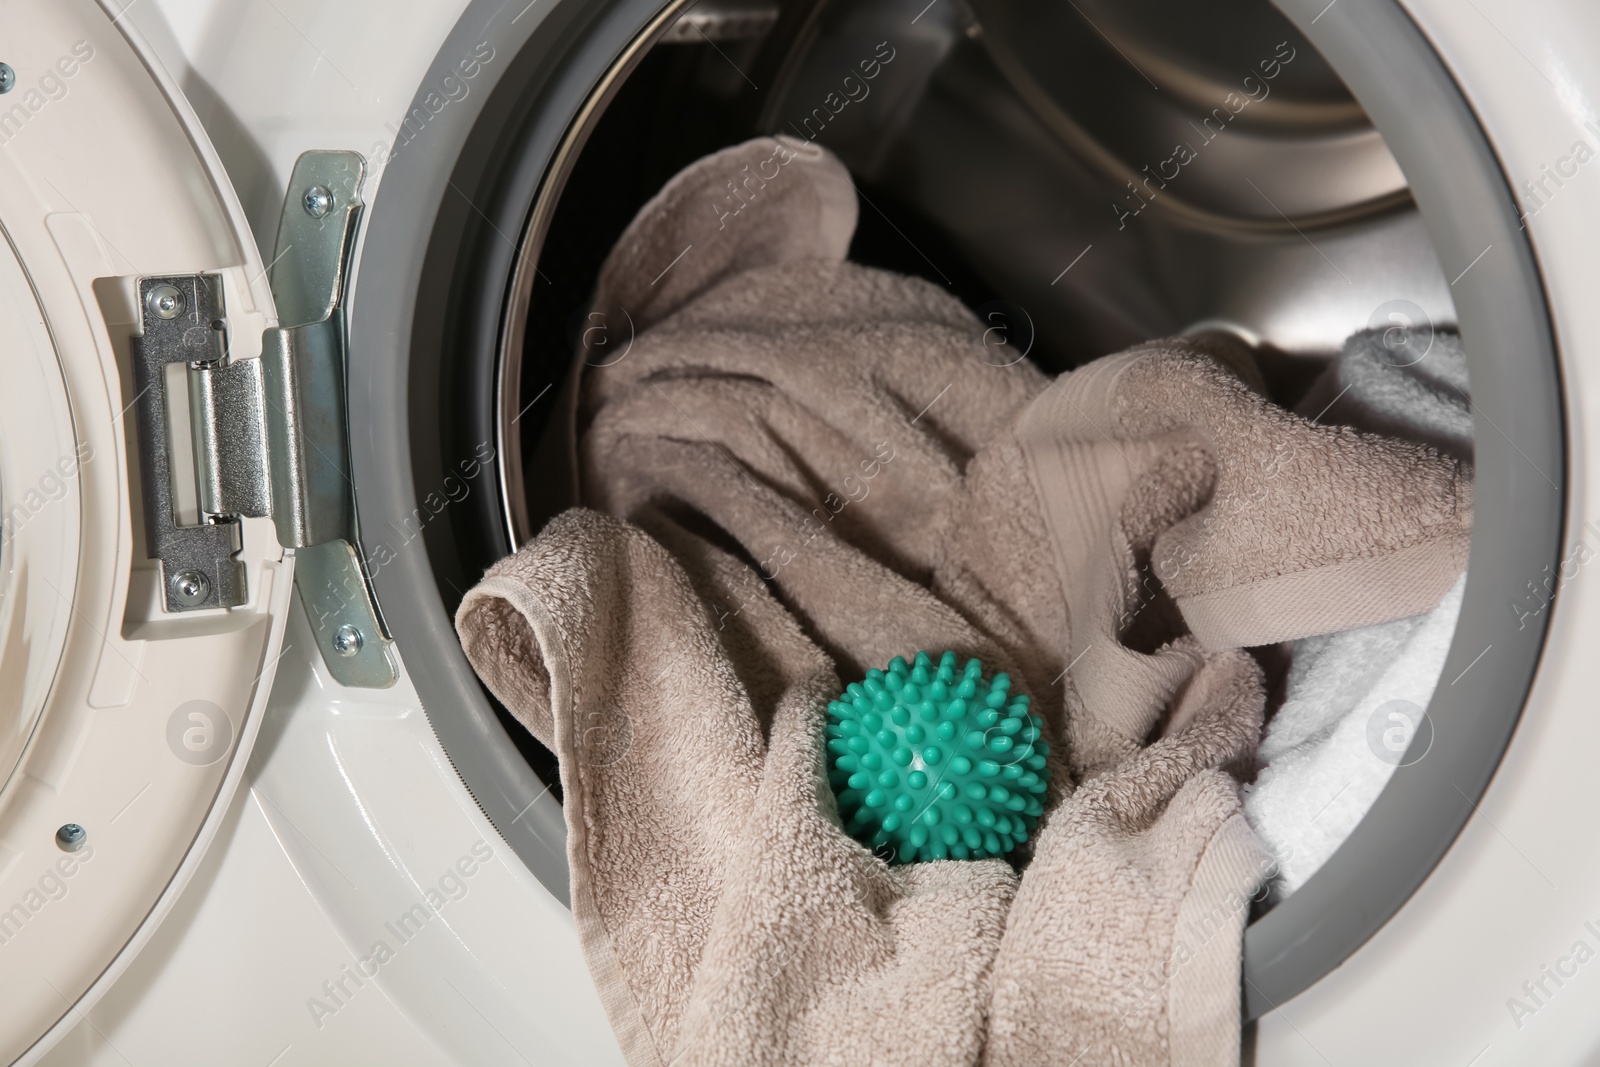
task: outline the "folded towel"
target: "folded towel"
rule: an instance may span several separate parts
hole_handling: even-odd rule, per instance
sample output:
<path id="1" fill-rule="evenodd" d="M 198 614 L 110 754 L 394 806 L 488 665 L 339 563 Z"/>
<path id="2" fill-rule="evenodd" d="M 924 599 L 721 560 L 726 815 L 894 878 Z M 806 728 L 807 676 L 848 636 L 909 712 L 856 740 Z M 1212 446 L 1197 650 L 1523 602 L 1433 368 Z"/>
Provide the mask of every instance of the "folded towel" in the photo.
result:
<path id="1" fill-rule="evenodd" d="M 1248 760 L 1259 734 L 1263 682 L 1240 636 L 1298 637 L 1304 626 L 1383 621 L 1442 591 L 1433 557 L 1463 555 L 1466 486 L 1460 465 L 1428 449 L 1306 423 L 1271 407 L 1196 344 L 1162 341 L 1048 382 L 1031 366 L 986 363 L 982 323 L 935 286 L 842 262 L 855 211 L 847 173 L 822 150 L 780 138 L 740 145 L 693 164 L 642 210 L 603 269 L 595 306 L 625 308 L 641 331 L 625 357 L 586 371 L 575 419 L 582 501 L 472 589 L 456 615 L 465 650 L 487 685 L 561 759 L 575 918 L 591 969 L 630 1063 L 1221 1064 L 1238 1062 L 1240 930 L 1267 860 L 1243 818 L 1232 768 Z M 843 832 L 822 768 L 824 702 L 867 668 L 921 648 L 954 650 L 1012 674 L 1045 720 L 1053 782 L 1031 857 L 889 866 Z M 1300 601 L 1331 588 L 1349 596 L 1311 611 Z"/>
<path id="2" fill-rule="evenodd" d="M 1246 816 L 1275 857 L 1274 900 L 1294 892 L 1325 863 L 1370 809 L 1397 766 L 1402 754 L 1372 740 L 1398 728 L 1402 741 L 1408 728 L 1389 719 L 1390 711 L 1413 718 L 1430 703 L 1453 638 L 1465 584 L 1462 574 L 1435 608 L 1421 615 L 1368 627 L 1295 641 L 1283 705 L 1269 721 L 1257 757 L 1263 767 L 1245 797 Z M 1465 355 L 1458 334 L 1425 328 L 1405 330 L 1399 328 L 1355 334 L 1299 409 L 1323 415 L 1321 419 L 1434 444 L 1455 456 L 1472 455 L 1472 416 L 1468 399 Z"/>

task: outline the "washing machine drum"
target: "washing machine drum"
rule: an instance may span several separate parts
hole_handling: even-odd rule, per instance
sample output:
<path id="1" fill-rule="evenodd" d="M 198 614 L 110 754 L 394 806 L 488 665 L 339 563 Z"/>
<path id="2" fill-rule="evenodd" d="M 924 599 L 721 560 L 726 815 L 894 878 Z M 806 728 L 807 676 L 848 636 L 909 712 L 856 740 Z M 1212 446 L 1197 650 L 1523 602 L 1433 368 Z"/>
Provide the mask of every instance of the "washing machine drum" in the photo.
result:
<path id="1" fill-rule="evenodd" d="M 1465 601 L 1444 676 L 1448 682 L 1492 645 L 1497 666 L 1461 686 L 1441 685 L 1427 714 L 1440 723 L 1427 758 L 1399 768 L 1367 817 L 1309 883 L 1250 923 L 1245 941 L 1245 1003 L 1252 1018 L 1317 982 L 1397 912 L 1445 852 L 1486 786 L 1521 712 L 1542 640 L 1542 625 L 1504 610 L 1558 553 L 1564 450 L 1553 343 L 1533 260 L 1494 157 L 1454 84 L 1420 32 L 1392 0 L 1324 5 L 1307 0 L 1056 4 L 1043 0 L 710 1 L 666 7 L 647 1 L 557 6 L 563 17 L 509 27 L 479 77 L 486 92 L 399 141 L 372 213 L 364 257 L 386 267 L 362 278 L 352 308 L 354 461 L 363 529 L 393 529 L 467 457 L 493 447 L 494 483 L 422 530 L 428 551 L 401 557 L 372 578 L 438 733 L 469 787 L 533 871 L 558 895 L 567 889 L 552 762 L 481 691 L 452 636 L 450 611 L 483 568 L 522 543 L 572 498 L 569 478 L 540 451 L 602 259 L 638 207 L 681 167 L 712 149 L 779 132 L 824 144 L 850 166 L 863 206 L 851 257 L 944 284 L 985 316 L 1001 315 L 1019 348 L 1052 373 L 1151 336 L 1212 327 L 1249 340 L 1275 389 L 1301 388 L 1355 331 L 1398 323 L 1461 330 L 1476 408 L 1476 521 Z M 436 77 L 471 50 L 494 4 L 472 5 L 438 58 Z M 1177 142 L 1202 155 L 1173 175 Z M 1093 270 L 1064 271 L 1092 245 Z"/>
<path id="2" fill-rule="evenodd" d="M 282 645 L 293 569 L 329 674 L 348 686 L 386 686 L 404 664 L 460 777 L 529 870 L 562 900 L 568 888 L 555 762 L 481 688 L 453 635 L 452 610 L 479 574 L 572 500 L 571 481 L 543 457 L 600 262 L 637 208 L 688 161 L 751 136 L 784 133 L 828 146 L 850 168 L 864 207 L 851 257 L 944 284 L 1052 374 L 1150 336 L 1220 329 L 1253 345 L 1273 391 L 1302 390 L 1354 331 L 1399 322 L 1461 331 L 1475 404 L 1476 520 L 1464 606 L 1443 677 L 1456 678 L 1492 648 L 1495 668 L 1436 692 L 1429 758 L 1399 767 L 1367 817 L 1305 886 L 1252 921 L 1245 938 L 1245 1010 L 1254 1017 L 1319 981 L 1398 911 L 1451 844 L 1492 775 L 1527 698 L 1546 618 L 1505 611 L 1557 557 L 1565 474 L 1556 357 L 1533 257 L 1491 150 L 1442 64 L 1394 0 L 1213 0 L 1207 3 L 1016 0 L 625 0 L 518 5 L 472 0 L 437 54 L 393 143 L 306 156 L 294 172 L 272 263 L 258 253 L 224 174 L 177 89 L 104 12 L 44 4 L 16 26 L 0 95 L 1 329 L 10 345 L 0 369 L 0 713 L 0 948 L 11 974 L 37 975 L 0 1016 L 0 1053 L 18 1054 L 121 970 L 194 871 L 242 775 Z M 75 879 L 88 864 L 115 868 L 116 879 Z M 72 115 L 66 140 L 40 115 Z"/>

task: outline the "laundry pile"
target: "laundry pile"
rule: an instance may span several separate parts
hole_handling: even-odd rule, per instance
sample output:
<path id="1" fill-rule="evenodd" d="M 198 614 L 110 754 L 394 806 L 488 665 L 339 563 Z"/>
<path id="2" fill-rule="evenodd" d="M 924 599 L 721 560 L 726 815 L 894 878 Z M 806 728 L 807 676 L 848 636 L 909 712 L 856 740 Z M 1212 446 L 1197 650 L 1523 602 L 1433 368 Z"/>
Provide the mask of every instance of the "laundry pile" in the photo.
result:
<path id="1" fill-rule="evenodd" d="M 1238 775 L 1251 769 L 1265 705 L 1263 673 L 1245 648 L 1380 624 L 1434 610 L 1466 564 L 1472 490 L 1469 466 L 1427 446 L 1316 424 L 1272 405 L 1253 386 L 1249 359 L 1224 342 L 1155 341 L 1050 380 L 1026 363 L 997 367 L 974 316 L 937 286 L 846 262 L 857 202 L 844 167 L 818 147 L 771 138 L 722 151 L 687 168 L 641 211 L 602 269 L 594 307 L 625 310 L 638 331 L 625 355 L 585 369 L 569 413 L 580 503 L 486 575 L 461 604 L 456 623 L 468 656 L 490 689 L 560 759 L 575 918 L 589 966 L 631 1064 L 1227 1064 L 1239 1060 L 1240 938 L 1252 897 L 1275 866 L 1244 816 Z M 1008 673 L 1044 721 L 1052 782 L 1030 855 L 890 865 L 844 833 L 823 769 L 826 702 L 869 668 L 921 650 L 951 649 Z M 738 216 L 716 211 L 733 180 L 747 193 Z"/>

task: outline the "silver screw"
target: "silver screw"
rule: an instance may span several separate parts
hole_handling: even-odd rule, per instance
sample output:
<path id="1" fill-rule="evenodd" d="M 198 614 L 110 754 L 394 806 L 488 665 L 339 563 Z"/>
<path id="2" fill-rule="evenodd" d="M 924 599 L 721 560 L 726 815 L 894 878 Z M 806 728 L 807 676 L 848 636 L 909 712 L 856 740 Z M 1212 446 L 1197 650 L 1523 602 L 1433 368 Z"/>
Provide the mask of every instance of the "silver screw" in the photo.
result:
<path id="1" fill-rule="evenodd" d="M 319 219 L 327 216 L 334 207 L 334 199 L 332 194 L 326 187 L 318 185 L 308 188 L 303 195 L 303 205 L 306 212 L 311 216 Z"/>
<path id="2" fill-rule="evenodd" d="M 364 643 L 363 635 L 358 628 L 350 624 L 344 624 L 334 634 L 332 638 L 332 647 L 340 656 L 348 658 L 356 655 L 361 649 Z"/>
<path id="3" fill-rule="evenodd" d="M 81 849 L 86 842 L 87 832 L 85 828 L 79 824 L 70 822 L 61 826 L 56 833 L 56 842 L 59 848 L 67 852 L 75 852 Z"/>
<path id="4" fill-rule="evenodd" d="M 0 94 L 4 94 L 9 92 L 16 86 L 16 75 L 14 70 L 10 65 L 0 62 Z"/>
<path id="5" fill-rule="evenodd" d="M 192 570 L 178 572 L 171 580 L 172 591 L 175 599 L 183 606 L 192 607 L 200 605 L 208 598 L 210 590 L 209 582 L 203 574 Z"/>
<path id="6" fill-rule="evenodd" d="M 169 284 L 161 284 L 151 288 L 146 295 L 147 307 L 152 314 L 163 320 L 171 320 L 181 314 L 185 307 L 185 298 L 179 289 Z"/>

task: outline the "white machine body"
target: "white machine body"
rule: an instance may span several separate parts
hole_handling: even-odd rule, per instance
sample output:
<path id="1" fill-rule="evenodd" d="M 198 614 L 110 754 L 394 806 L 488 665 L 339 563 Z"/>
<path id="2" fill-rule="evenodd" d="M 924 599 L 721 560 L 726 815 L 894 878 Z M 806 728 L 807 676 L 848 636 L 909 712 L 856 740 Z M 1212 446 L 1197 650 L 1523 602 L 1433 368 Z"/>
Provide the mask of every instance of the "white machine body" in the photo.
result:
<path id="1" fill-rule="evenodd" d="M 0 1058 L 51 1065 L 620 1063 L 622 1059 L 583 961 L 571 915 L 520 863 L 460 782 L 405 674 L 388 690 L 343 689 L 328 673 L 292 587 L 292 563 L 265 520 L 244 520 L 250 603 L 230 611 L 164 616 L 154 570 L 128 512 L 130 391 L 116 352 L 136 320 L 133 276 L 221 271 L 236 343 L 248 347 L 274 319 L 264 254 L 293 162 L 305 149 L 350 148 L 368 157 L 367 202 L 380 193 L 385 155 L 425 72 L 465 5 L 424 0 L 107 0 L 107 5 L 16 0 L 3 15 L 19 87 L 0 99 L 0 339 L 0 488 L 11 511 L 0 561 L 0 650 L 28 649 L 0 679 L 15 713 L 0 711 L 0 773 L 8 777 L 0 819 Z M 1513 742 L 1475 815 L 1418 894 L 1344 965 L 1255 1025 L 1256 1065 L 1348 1063 L 1577 1064 L 1600 1054 L 1600 850 L 1588 846 L 1590 815 L 1600 809 L 1600 722 L 1592 698 L 1600 689 L 1600 579 L 1585 564 L 1600 553 L 1590 418 L 1600 419 L 1600 247 L 1600 9 L 1582 0 L 1404 0 L 1473 107 L 1523 201 L 1562 358 L 1569 435 L 1568 540 L 1543 663 Z M 265 156 L 273 182 L 235 189 L 210 145 L 222 137 L 249 138 Z M 91 836 L 78 852 L 36 847 L 67 820 L 139 832 Z M 226 719 L 167 720 L 197 699 L 226 710 Z M 1494 670 L 1493 648 L 1467 672 L 1440 685 L 1472 685 L 1472 671 Z M 206 763 L 207 730 L 237 733 Z"/>

